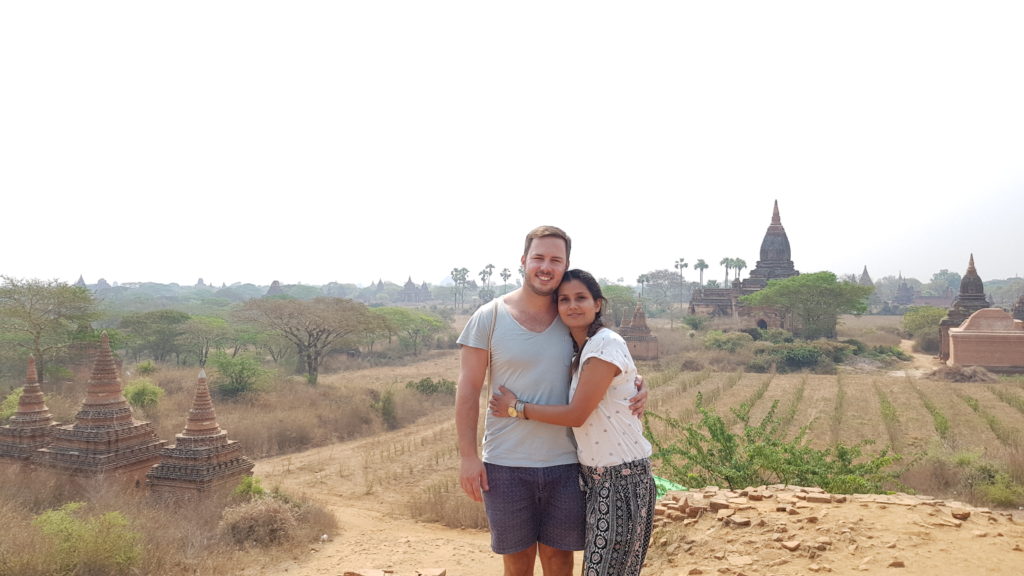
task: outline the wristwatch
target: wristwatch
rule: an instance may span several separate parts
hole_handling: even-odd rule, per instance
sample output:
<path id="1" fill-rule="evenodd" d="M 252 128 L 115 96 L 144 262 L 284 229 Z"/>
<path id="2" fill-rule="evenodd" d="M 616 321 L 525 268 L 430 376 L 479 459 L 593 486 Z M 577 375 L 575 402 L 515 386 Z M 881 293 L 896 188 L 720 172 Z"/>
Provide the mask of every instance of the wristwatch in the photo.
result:
<path id="1" fill-rule="evenodd" d="M 515 405 L 509 405 L 507 409 L 507 413 L 509 417 L 514 418 L 518 418 L 519 416 L 518 410 L 516 409 Z"/>

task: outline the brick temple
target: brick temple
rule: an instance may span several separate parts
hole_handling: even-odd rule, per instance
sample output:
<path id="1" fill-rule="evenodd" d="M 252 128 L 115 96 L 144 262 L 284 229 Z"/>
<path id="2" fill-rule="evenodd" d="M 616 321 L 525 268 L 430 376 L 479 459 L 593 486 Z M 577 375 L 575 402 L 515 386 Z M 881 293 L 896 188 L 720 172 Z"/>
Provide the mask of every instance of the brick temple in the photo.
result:
<path id="1" fill-rule="evenodd" d="M 218 425 L 206 377 L 205 371 L 200 371 L 193 401 L 183 432 L 176 435 L 176 444 L 162 449 L 160 456 L 160 462 L 146 474 L 146 483 L 152 496 L 162 500 L 194 499 L 199 496 L 224 494 L 234 488 L 242 477 L 251 475 L 254 463 L 243 455 L 238 442 L 227 439 L 227 432 Z"/>
<path id="2" fill-rule="evenodd" d="M 647 324 L 646 317 L 642 304 L 638 301 L 631 320 L 623 323 L 617 330 L 626 342 L 631 355 L 636 360 L 656 360 L 659 356 L 659 350 L 657 337 L 653 335 Z"/>
<path id="3" fill-rule="evenodd" d="M 151 423 L 134 420 L 130 406 L 123 394 L 123 386 L 116 367 L 107 334 L 103 332 L 87 388 L 85 397 L 73 424 L 54 427 L 50 445 L 36 451 L 32 461 L 36 465 L 62 472 L 74 478 L 85 478 L 109 475 L 115 475 L 139 487 L 150 467 L 158 463 L 164 442 L 158 438 Z"/>
<path id="4" fill-rule="evenodd" d="M 959 293 L 954 300 L 945 317 L 940 321 L 939 330 L 940 359 L 944 362 L 950 360 L 950 349 L 949 330 L 962 325 L 973 313 L 992 306 L 985 295 L 983 282 L 976 269 L 973 254 L 971 254 L 969 260 L 967 271 L 961 280 Z"/>
<path id="5" fill-rule="evenodd" d="M 1016 373 L 1024 372 L 1024 322 L 1013 317 L 1010 312 L 999 308 L 984 308 L 975 312 L 959 326 L 948 328 L 949 346 L 949 359 L 947 364 L 959 367 L 978 366 L 993 372 Z"/>
<path id="6" fill-rule="evenodd" d="M 695 291 L 690 301 L 689 310 L 690 315 L 732 318 L 739 324 L 754 326 L 764 329 L 771 328 L 786 328 L 782 314 L 773 308 L 744 306 L 737 301 L 741 297 L 756 292 L 765 287 L 770 280 L 787 278 L 799 275 L 791 258 L 791 249 L 787 234 L 781 222 L 777 199 L 774 204 L 771 222 L 762 240 L 760 248 L 760 258 L 747 278 L 741 281 L 734 281 L 731 287 L 713 288 L 702 287 Z"/>
<path id="7" fill-rule="evenodd" d="M 57 424 L 53 420 L 44 399 L 37 374 L 35 357 L 29 356 L 26 379 L 16 412 L 9 419 L 8 423 L 0 427 L 0 459 L 10 462 L 25 463 L 29 461 L 37 450 L 49 444 L 53 430 Z"/>

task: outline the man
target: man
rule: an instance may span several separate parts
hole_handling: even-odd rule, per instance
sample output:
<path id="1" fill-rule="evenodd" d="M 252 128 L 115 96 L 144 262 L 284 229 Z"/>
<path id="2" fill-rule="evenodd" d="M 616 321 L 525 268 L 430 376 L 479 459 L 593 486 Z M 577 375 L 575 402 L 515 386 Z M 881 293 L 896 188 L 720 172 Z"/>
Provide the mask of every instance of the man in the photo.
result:
<path id="1" fill-rule="evenodd" d="M 576 446 L 570 429 L 522 419 L 486 417 L 482 455 L 477 453 L 477 436 L 481 394 L 489 369 L 493 390 L 502 384 L 527 403 L 564 404 L 568 402 L 569 368 L 573 351 L 571 336 L 559 318 L 553 297 L 568 267 L 572 241 L 564 231 L 554 226 L 541 226 L 528 233 L 521 261 L 525 273 L 522 287 L 484 306 L 474 314 L 459 337 L 461 363 L 456 399 L 456 424 L 460 457 L 460 485 L 471 499 L 484 502 L 490 527 L 492 550 L 503 556 L 504 576 L 531 576 L 538 556 L 545 576 L 572 576 L 574 550 L 583 550 L 585 535 L 585 503 L 578 479 L 579 470 Z M 630 407 L 641 413 L 647 392 L 643 389 Z"/>

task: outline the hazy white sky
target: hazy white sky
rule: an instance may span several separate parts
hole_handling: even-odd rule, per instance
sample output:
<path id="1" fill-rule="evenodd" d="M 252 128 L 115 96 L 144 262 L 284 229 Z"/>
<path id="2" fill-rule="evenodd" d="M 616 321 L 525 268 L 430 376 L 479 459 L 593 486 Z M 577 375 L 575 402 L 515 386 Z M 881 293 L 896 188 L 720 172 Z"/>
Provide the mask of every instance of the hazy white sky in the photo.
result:
<path id="1" fill-rule="evenodd" d="M 573 265 L 614 280 L 686 262 L 708 261 L 705 278 L 722 279 L 721 258 L 742 257 L 752 269 L 777 199 L 797 270 L 910 276 L 926 281 L 941 268 L 963 273 L 972 252 L 983 280 L 1024 275 L 1021 220 L 1024 214 L 1024 11 L 1022 2 L 530 2 L 443 1 L 203 2 L 5 2 L 0 7 L 0 180 L 4 210 L 0 274 L 23 278 L 124 282 L 305 283 L 393 281 L 440 282 L 454 267 L 516 269 L 526 231 L 539 224 L 561 225 L 574 239 Z"/>

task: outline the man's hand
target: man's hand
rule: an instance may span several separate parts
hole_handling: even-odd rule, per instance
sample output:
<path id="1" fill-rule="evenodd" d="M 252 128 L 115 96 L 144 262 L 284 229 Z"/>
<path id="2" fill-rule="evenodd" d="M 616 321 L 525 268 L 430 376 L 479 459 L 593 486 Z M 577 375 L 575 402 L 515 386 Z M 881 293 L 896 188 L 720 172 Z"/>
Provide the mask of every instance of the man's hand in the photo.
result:
<path id="1" fill-rule="evenodd" d="M 460 464 L 460 484 L 462 488 L 471 499 L 478 502 L 482 502 L 482 491 L 489 490 L 486 470 L 481 460 L 477 457 L 462 457 Z"/>
<path id="2" fill-rule="evenodd" d="M 648 391 L 643 382 L 643 377 L 638 374 L 635 380 L 635 385 L 638 391 L 630 400 L 630 404 L 629 406 L 632 414 L 638 418 L 642 416 L 644 412 L 648 395 Z"/>

